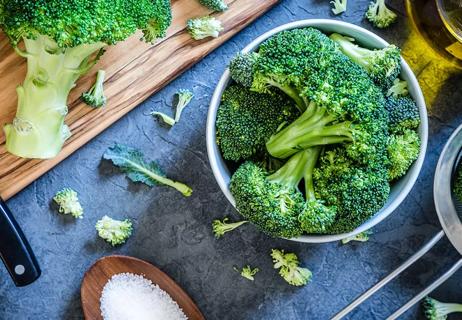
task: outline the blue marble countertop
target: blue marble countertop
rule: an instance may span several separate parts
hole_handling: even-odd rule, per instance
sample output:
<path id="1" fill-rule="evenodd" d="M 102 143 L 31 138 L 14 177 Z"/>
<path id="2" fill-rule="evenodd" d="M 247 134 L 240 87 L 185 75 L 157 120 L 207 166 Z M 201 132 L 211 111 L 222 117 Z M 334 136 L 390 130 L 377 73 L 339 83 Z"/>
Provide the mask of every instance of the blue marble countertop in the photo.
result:
<path id="1" fill-rule="evenodd" d="M 187 291 L 208 319 L 284 319 L 327 319 L 400 264 L 440 230 L 433 203 L 432 182 L 438 156 L 447 138 L 462 121 L 462 76 L 448 73 L 413 44 L 402 0 L 392 0 L 390 6 L 399 13 L 399 22 L 387 30 L 374 31 L 390 42 L 406 47 L 405 57 L 409 59 L 422 83 L 429 102 L 430 124 L 430 137 L 425 164 L 415 187 L 399 208 L 386 220 L 374 228 L 374 234 L 369 242 L 345 245 L 334 243 L 311 245 L 269 238 L 250 225 L 246 225 L 218 240 L 213 237 L 211 223 L 213 219 L 229 216 L 238 219 L 237 213 L 224 197 L 214 179 L 206 156 L 205 129 L 208 104 L 216 84 L 231 57 L 257 36 L 279 25 L 300 19 L 321 18 L 340 19 L 374 30 L 363 17 L 368 0 L 349 0 L 348 12 L 338 17 L 331 15 L 329 0 L 284 0 L 277 6 L 119 121 L 28 187 L 8 202 L 34 249 L 43 270 L 42 276 L 32 285 L 22 288 L 15 288 L 4 268 L 0 266 L 0 320 L 81 319 L 80 284 L 85 270 L 98 258 L 115 253 L 129 255 L 150 261 L 167 273 Z M 445 238 L 418 263 L 351 314 L 350 319 L 383 319 L 422 289 L 455 262 L 460 256 Z M 171 188 L 133 184 L 109 164 L 101 161 L 102 153 L 116 141 L 140 148 L 150 158 L 158 160 L 169 176 L 189 184 L 195 189 L 193 195 L 187 199 Z M 313 282 L 304 287 L 298 288 L 286 284 L 273 269 L 269 253 L 271 248 L 281 248 L 297 254 L 304 265 L 313 271 Z M 96 221 L 105 214 L 118 218 L 130 217 L 134 222 L 135 233 L 124 246 L 113 248 L 97 237 L 94 227 Z M 195 99 L 184 112 L 181 122 L 169 131 L 145 114 L 152 109 L 170 112 L 171 98 L 180 87 L 194 90 Z M 50 203 L 55 192 L 68 185 L 78 191 L 85 210 L 85 218 L 79 221 L 57 214 Z M 433 293 L 433 297 L 462 302 L 462 273 L 458 272 Z M 241 278 L 232 268 L 247 264 L 260 267 L 254 283 Z M 420 307 L 416 305 L 402 319 L 422 318 Z"/>

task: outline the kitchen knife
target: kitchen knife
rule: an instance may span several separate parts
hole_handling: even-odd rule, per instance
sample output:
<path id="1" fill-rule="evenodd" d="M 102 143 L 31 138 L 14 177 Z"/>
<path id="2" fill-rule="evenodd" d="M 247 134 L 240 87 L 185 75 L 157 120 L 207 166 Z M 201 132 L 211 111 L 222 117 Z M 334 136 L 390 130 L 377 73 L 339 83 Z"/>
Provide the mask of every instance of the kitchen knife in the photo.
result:
<path id="1" fill-rule="evenodd" d="M 40 268 L 32 250 L 28 242 L 19 226 L 15 220 L 11 212 L 2 199 L 0 197 L 0 256 L 16 286 L 20 287 L 25 286 L 35 281 L 41 274 Z"/>

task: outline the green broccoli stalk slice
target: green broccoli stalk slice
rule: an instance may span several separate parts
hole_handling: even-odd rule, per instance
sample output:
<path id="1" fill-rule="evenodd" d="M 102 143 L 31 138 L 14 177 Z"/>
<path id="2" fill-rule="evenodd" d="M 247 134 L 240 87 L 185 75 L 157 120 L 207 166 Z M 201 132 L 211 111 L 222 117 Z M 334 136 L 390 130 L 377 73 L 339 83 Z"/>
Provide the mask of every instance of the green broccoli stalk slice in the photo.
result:
<path id="1" fill-rule="evenodd" d="M 176 123 L 174 118 L 173 118 L 162 112 L 155 111 L 151 111 L 150 115 L 151 114 L 154 117 L 158 117 L 163 120 L 162 121 L 170 126 L 172 126 Z"/>
<path id="2" fill-rule="evenodd" d="M 393 98 L 397 98 L 401 97 L 406 96 L 409 94 L 408 89 L 408 85 L 407 81 L 398 78 L 394 80 L 393 85 L 389 88 L 387 92 L 387 96 L 392 96 Z"/>
<path id="3" fill-rule="evenodd" d="M 333 6 L 332 11 L 335 15 L 339 15 L 341 13 L 345 12 L 347 8 L 347 0 L 335 0 L 330 2 L 334 7 Z"/>
<path id="4" fill-rule="evenodd" d="M 224 30 L 221 21 L 213 17 L 207 16 L 202 17 L 189 19 L 187 23 L 187 29 L 191 36 L 195 40 L 200 40 L 209 37 L 217 38 L 220 32 Z"/>
<path id="5" fill-rule="evenodd" d="M 300 214 L 299 219 L 301 227 L 305 232 L 310 233 L 320 234 L 328 232 L 330 226 L 334 223 L 336 215 L 336 206 L 326 206 L 323 200 L 316 199 L 313 180 L 313 172 L 317 162 L 321 149 L 319 146 L 306 150 L 309 154 L 305 169 L 304 179 L 305 185 L 305 191 L 306 203 L 303 212 Z"/>
<path id="6" fill-rule="evenodd" d="M 367 11 L 365 15 L 368 20 L 376 27 L 381 28 L 385 28 L 389 26 L 396 21 L 397 17 L 396 13 L 395 13 L 387 7 L 384 0 L 375 0 L 375 2 L 371 1 Z"/>
<path id="7" fill-rule="evenodd" d="M 242 270 L 237 269 L 239 268 L 233 267 L 233 269 L 237 272 L 239 272 L 242 277 L 248 280 L 253 281 L 254 281 L 254 276 L 260 271 L 259 268 L 251 268 L 250 264 L 246 266 L 242 268 Z"/>
<path id="8" fill-rule="evenodd" d="M 298 184 L 303 178 L 308 157 L 308 152 L 302 151 L 293 156 L 279 169 L 270 175 L 263 169 L 255 163 L 248 161 L 241 165 L 231 178 L 230 189 L 236 201 L 236 208 L 243 217 L 253 223 L 262 231 L 271 236 L 291 238 L 301 235 L 302 231 L 299 224 L 298 217 L 304 208 L 305 200 L 302 194 L 298 189 Z"/>
<path id="9" fill-rule="evenodd" d="M 282 278 L 291 285 L 298 286 L 306 285 L 307 283 L 311 281 L 312 275 L 311 271 L 306 268 L 299 267 L 299 263 L 298 258 L 294 253 L 285 253 L 284 250 L 272 249 L 271 256 L 273 260 L 274 266 L 275 269 L 279 269 L 279 273 Z"/>
<path id="10" fill-rule="evenodd" d="M 199 0 L 200 3 L 204 6 L 211 10 L 221 12 L 227 10 L 228 8 L 227 4 L 222 0 Z"/>
<path id="11" fill-rule="evenodd" d="M 229 218 L 224 218 L 223 221 L 218 220 L 214 220 L 212 224 L 213 233 L 217 239 L 221 237 L 226 233 L 234 230 L 244 224 L 248 222 L 249 221 L 240 221 L 232 223 L 228 223 Z"/>
<path id="12" fill-rule="evenodd" d="M 113 219 L 105 215 L 102 219 L 98 220 L 95 226 L 99 236 L 113 246 L 119 245 L 125 243 L 127 239 L 131 236 L 132 232 L 132 222 L 128 219 L 121 221 Z"/>
<path id="13" fill-rule="evenodd" d="M 53 199 L 59 207 L 59 212 L 63 214 L 69 214 L 76 218 L 83 219 L 83 209 L 79 201 L 77 192 L 70 188 L 65 188 L 58 192 L 57 192 Z"/>
<path id="14" fill-rule="evenodd" d="M 178 99 L 176 104 L 175 123 L 178 123 L 180 119 L 182 112 L 184 109 L 191 101 L 194 96 L 192 92 L 190 90 L 184 89 L 180 89 L 180 90 L 176 92 L 177 99 Z"/>
<path id="15" fill-rule="evenodd" d="M 334 33 L 329 37 L 338 44 L 342 52 L 350 58 L 354 62 L 364 68 L 368 73 L 373 81 L 386 92 L 391 87 L 401 71 L 401 62 L 400 49 L 394 45 L 390 45 L 382 49 L 377 49 L 373 50 L 360 47 L 352 42 L 356 41 L 352 38 L 340 35 L 341 34 Z"/>
<path id="16" fill-rule="evenodd" d="M 462 313 L 462 304 L 454 303 L 447 303 L 441 302 L 435 299 L 430 297 L 426 297 L 423 301 L 424 312 L 427 319 L 432 320 L 441 320 L 446 319 L 448 314 L 455 313 Z"/>
<path id="17" fill-rule="evenodd" d="M 168 0 L 132 0 L 115 2 L 108 0 L 102 0 L 91 3 L 85 0 L 65 1 L 60 0 L 36 1 L 12 0 L 0 2 L 0 27 L 6 34 L 17 53 L 27 59 L 28 70 L 23 83 L 17 87 L 18 103 L 16 115 L 13 122 L 4 127 L 7 151 L 18 156 L 28 158 L 51 158 L 57 155 L 61 149 L 65 140 L 64 119 L 68 111 L 67 104 L 68 95 L 79 77 L 88 72 L 99 58 L 104 47 L 126 39 L 138 30 L 142 30 L 146 41 L 152 41 L 164 35 L 171 21 L 170 4 Z M 19 48 L 20 41 L 24 41 L 24 49 Z"/>
<path id="18" fill-rule="evenodd" d="M 341 240 L 342 244 L 344 244 L 344 245 L 352 241 L 359 242 L 366 242 L 368 241 L 371 234 L 372 234 L 372 230 L 366 230 L 366 231 L 359 233 L 353 236 L 347 237 Z"/>
<path id="19" fill-rule="evenodd" d="M 407 129 L 403 134 L 393 134 L 389 136 L 387 149 L 388 151 L 388 156 L 390 164 L 388 172 L 389 180 L 392 181 L 404 176 L 414 162 L 419 157 L 421 143 L 419 135 L 415 131 Z"/>
<path id="20" fill-rule="evenodd" d="M 99 108 L 105 105 L 107 101 L 106 97 L 104 94 L 104 90 L 103 86 L 105 75 L 105 71 L 100 69 L 97 73 L 95 82 L 88 92 L 82 93 L 82 100 L 88 105 L 95 108 Z"/>
<path id="21" fill-rule="evenodd" d="M 192 193 L 192 189 L 188 186 L 180 182 L 174 181 L 166 177 L 165 175 L 155 161 L 147 162 L 144 160 L 144 156 L 139 150 L 117 143 L 114 146 L 109 148 L 103 155 L 103 159 L 110 160 L 116 166 L 120 168 L 122 172 L 126 173 L 127 177 L 134 182 L 141 182 L 151 187 L 157 184 L 165 185 L 173 188 L 180 192 L 185 196 L 190 196 Z"/>

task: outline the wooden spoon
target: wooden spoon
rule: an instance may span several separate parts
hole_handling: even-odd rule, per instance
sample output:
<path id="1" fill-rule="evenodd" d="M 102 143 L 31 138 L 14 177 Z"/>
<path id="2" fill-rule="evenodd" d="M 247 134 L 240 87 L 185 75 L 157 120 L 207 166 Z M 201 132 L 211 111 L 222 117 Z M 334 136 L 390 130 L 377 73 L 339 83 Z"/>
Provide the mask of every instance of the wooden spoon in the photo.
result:
<path id="1" fill-rule="evenodd" d="M 115 255 L 100 258 L 95 262 L 85 274 L 81 287 L 81 302 L 85 319 L 90 320 L 102 319 L 100 307 L 100 299 L 103 289 L 107 282 L 113 275 L 121 273 L 131 273 L 141 275 L 150 280 L 170 295 L 173 300 L 177 302 L 180 307 L 189 320 L 206 320 L 195 304 L 182 288 L 177 285 L 169 276 L 151 264 L 143 260 L 127 256 Z"/>

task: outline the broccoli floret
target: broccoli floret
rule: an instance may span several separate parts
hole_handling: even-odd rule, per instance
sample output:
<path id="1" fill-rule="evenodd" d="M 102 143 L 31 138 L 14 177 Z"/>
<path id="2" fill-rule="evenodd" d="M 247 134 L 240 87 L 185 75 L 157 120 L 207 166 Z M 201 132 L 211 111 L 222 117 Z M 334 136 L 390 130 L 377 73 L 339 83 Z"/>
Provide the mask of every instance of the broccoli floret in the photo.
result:
<path id="1" fill-rule="evenodd" d="M 217 126 L 217 142 L 222 152 L 223 157 L 228 160 L 238 161 L 242 159 L 248 159 L 253 155 L 265 149 L 265 143 L 270 137 L 274 133 L 284 124 L 291 121 L 298 115 L 297 110 L 289 100 L 279 94 L 264 94 L 253 92 L 242 86 L 235 84 L 228 87 L 225 91 L 222 97 L 222 101 L 217 113 L 216 128 Z"/>
<path id="2" fill-rule="evenodd" d="M 251 268 L 250 265 L 248 265 L 244 267 L 240 270 L 235 267 L 233 269 L 238 272 L 239 272 L 241 276 L 251 281 L 254 281 L 254 276 L 260 271 L 259 268 Z"/>
<path id="3" fill-rule="evenodd" d="M 298 236 L 302 234 L 298 217 L 304 208 L 305 200 L 302 194 L 298 189 L 298 184 L 302 180 L 306 163 L 309 156 L 309 152 L 301 151 L 293 156 L 278 170 L 270 175 L 263 169 L 254 163 L 249 161 L 241 165 L 231 178 L 230 189 L 236 201 L 236 208 L 243 217 L 253 223 L 261 230 L 269 235 L 276 237 L 284 237 L 289 238 Z"/>
<path id="4" fill-rule="evenodd" d="M 272 249 L 271 256 L 273 260 L 274 266 L 275 269 L 279 269 L 279 273 L 284 280 L 290 284 L 296 286 L 301 286 L 306 284 L 311 281 L 312 275 L 311 271 L 306 268 L 299 267 L 299 263 L 298 258 L 294 253 L 285 253 L 284 250 Z"/>
<path id="5" fill-rule="evenodd" d="M 412 130 L 406 129 L 403 134 L 391 134 L 388 140 L 388 151 L 390 166 L 388 173 L 390 182 L 404 176 L 410 167 L 419 156 L 421 142 L 418 134 Z"/>
<path id="6" fill-rule="evenodd" d="M 235 229 L 248 222 L 249 221 L 245 221 L 245 220 L 232 223 L 228 223 L 229 218 L 224 218 L 223 221 L 218 220 L 214 220 L 212 224 L 212 226 L 213 232 L 216 238 L 220 238 L 221 237 L 226 233 L 234 230 Z"/>
<path id="7" fill-rule="evenodd" d="M 178 123 L 180 119 L 182 112 L 184 109 L 191 101 L 194 96 L 192 92 L 190 90 L 184 89 L 180 89 L 180 90 L 176 92 L 177 102 L 176 102 L 175 123 Z"/>
<path id="8" fill-rule="evenodd" d="M 132 222 L 128 219 L 121 221 L 113 219 L 106 215 L 96 223 L 95 227 L 100 237 L 109 243 L 113 246 L 119 245 L 125 243 L 127 239 L 131 236 L 132 230 Z"/>
<path id="9" fill-rule="evenodd" d="M 170 0 L 132 0 L 122 1 L 100 0 L 96 1 L 76 0 L 72 1 L 52 0 L 5 0 L 0 2 L 0 27 L 5 32 L 16 52 L 27 59 L 28 70 L 24 83 L 17 88 L 18 106 L 16 117 L 12 124 L 8 124 L 4 127 L 7 151 L 21 157 L 30 158 L 50 158 L 56 156 L 61 149 L 65 139 L 63 134 L 64 119 L 67 112 L 67 97 L 79 77 L 89 71 L 99 58 L 104 47 L 126 39 L 138 30 L 142 30 L 146 41 L 151 42 L 164 35 L 171 21 Z M 19 44 L 24 41 L 24 49 L 20 49 Z"/>
<path id="10" fill-rule="evenodd" d="M 351 38 L 335 33 L 329 37 L 338 44 L 342 52 L 346 55 L 353 61 L 364 68 L 377 85 L 387 92 L 394 82 L 400 73 L 401 69 L 401 62 L 400 49 L 394 45 L 390 45 L 382 49 L 378 49 L 372 50 L 361 47 L 353 43 L 355 40 Z"/>
<path id="11" fill-rule="evenodd" d="M 57 192 L 53 199 L 59 206 L 59 212 L 63 214 L 70 214 L 74 217 L 79 219 L 83 218 L 83 209 L 79 201 L 77 192 L 69 188 L 65 188 L 58 192 Z"/>
<path id="12" fill-rule="evenodd" d="M 335 0 L 330 2 L 334 7 L 332 8 L 332 12 L 336 15 L 340 14 L 341 13 L 346 11 L 347 5 L 347 0 Z"/>
<path id="13" fill-rule="evenodd" d="M 134 182 L 141 182 L 151 187 L 158 184 L 165 185 L 173 188 L 180 192 L 185 196 L 191 196 L 192 192 L 191 188 L 183 183 L 172 180 L 166 177 L 162 170 L 155 161 L 149 162 L 145 161 L 143 153 L 133 148 L 117 143 L 112 147 L 108 148 L 104 154 L 103 159 L 109 160 L 116 166 L 126 173 L 127 177 Z"/>
<path id="14" fill-rule="evenodd" d="M 447 319 L 447 315 L 454 313 L 462 313 L 462 304 L 454 303 L 444 303 L 430 297 L 426 297 L 423 301 L 424 312 L 427 319 L 432 320 L 442 320 Z"/>
<path id="15" fill-rule="evenodd" d="M 335 221 L 329 228 L 328 233 L 341 233 L 350 232 L 360 225 L 381 209 L 387 200 L 390 192 L 390 186 L 388 178 L 388 171 L 386 166 L 374 168 L 356 164 L 347 156 L 344 149 L 339 148 L 327 152 L 321 156 L 318 166 L 314 171 L 313 177 L 316 188 L 315 193 L 317 198 L 323 199 L 328 206 L 334 206 L 338 209 Z"/>
<path id="16" fill-rule="evenodd" d="M 246 87 L 251 88 L 253 80 L 254 68 L 256 62 L 258 58 L 258 54 L 254 52 L 245 54 L 239 53 L 230 61 L 229 68 L 232 79 L 238 83 Z"/>
<path id="17" fill-rule="evenodd" d="M 381 28 L 385 28 L 389 26 L 396 21 L 397 17 L 396 13 L 395 13 L 387 7 L 384 0 L 376 0 L 371 2 L 365 15 L 368 20 L 376 27 Z"/>
<path id="18" fill-rule="evenodd" d="M 456 167 L 456 172 L 454 176 L 454 180 L 452 182 L 453 187 L 452 188 L 453 193 L 458 201 L 461 202 L 462 202 L 462 172 L 461 165 L 458 165 L 457 169 Z"/>
<path id="19" fill-rule="evenodd" d="M 388 113 L 389 121 L 389 128 L 390 132 L 395 133 L 402 133 L 408 129 L 415 130 L 419 127 L 420 123 L 420 116 L 419 109 L 415 102 L 412 98 L 408 96 L 395 98 L 391 96 L 386 99 L 385 107 Z"/>
<path id="20" fill-rule="evenodd" d="M 398 78 L 394 80 L 393 85 L 389 88 L 387 92 L 387 96 L 391 96 L 394 98 L 398 98 L 402 96 L 407 96 L 409 92 L 408 91 L 408 86 L 407 81 Z"/>
<path id="21" fill-rule="evenodd" d="M 204 6 L 211 10 L 221 12 L 227 10 L 228 8 L 227 4 L 222 0 L 199 0 L 200 3 Z"/>
<path id="22" fill-rule="evenodd" d="M 195 40 L 200 40 L 209 37 L 217 38 L 220 32 L 224 30 L 221 21 L 213 17 L 209 16 L 205 16 L 199 18 L 189 19 L 187 23 L 187 29 L 191 36 Z"/>
<path id="23" fill-rule="evenodd" d="M 372 233 L 372 231 L 370 230 L 366 230 L 366 231 L 359 233 L 353 236 L 348 237 L 341 240 L 342 244 L 346 244 L 352 241 L 361 242 L 366 242 L 368 241 L 370 236 Z"/>
<path id="24" fill-rule="evenodd" d="M 103 107 L 106 103 L 107 100 L 104 94 L 103 82 L 104 82 L 105 75 L 105 71 L 103 70 L 98 70 L 95 83 L 93 85 L 88 92 L 83 93 L 82 95 L 82 99 L 86 104 L 95 108 Z"/>

